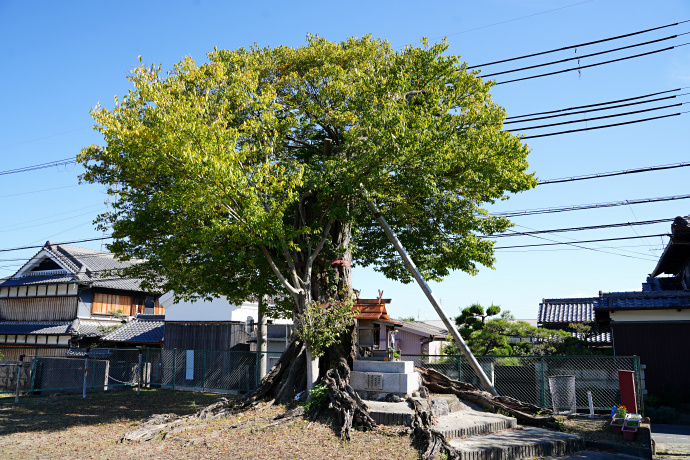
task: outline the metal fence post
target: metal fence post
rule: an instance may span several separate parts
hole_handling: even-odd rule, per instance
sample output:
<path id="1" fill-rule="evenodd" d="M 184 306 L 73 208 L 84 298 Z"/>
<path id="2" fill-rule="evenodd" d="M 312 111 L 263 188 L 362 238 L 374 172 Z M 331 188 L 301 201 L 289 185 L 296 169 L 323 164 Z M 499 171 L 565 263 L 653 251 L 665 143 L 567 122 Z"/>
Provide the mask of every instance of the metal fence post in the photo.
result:
<path id="1" fill-rule="evenodd" d="M 23 361 L 25 354 L 24 356 L 23 354 L 19 356 L 19 360 L 17 364 L 17 375 L 16 384 L 15 399 L 15 403 L 18 403 L 19 399 L 19 386 L 22 369 Z"/>
<path id="2" fill-rule="evenodd" d="M 545 383 L 545 369 L 546 365 L 545 360 L 543 357 L 540 364 L 541 370 L 541 407 L 546 407 L 546 395 L 545 390 L 546 392 Z"/>
<path id="3" fill-rule="evenodd" d="M 83 399 L 87 398 L 86 397 L 87 376 L 88 372 L 88 355 L 90 348 L 87 348 L 86 351 L 84 366 L 83 390 L 82 395 Z"/>
<path id="4" fill-rule="evenodd" d="M 32 395 L 35 387 L 35 380 L 37 364 L 38 348 L 35 348 L 35 352 L 32 364 L 31 379 L 31 385 L 30 390 L 31 388 L 31 393 Z"/>
<path id="5" fill-rule="evenodd" d="M 149 383 L 150 373 L 149 352 L 149 348 L 145 348 L 146 354 L 145 358 L 144 359 L 144 366 L 145 370 L 143 376 L 144 382 L 143 380 L 144 387 L 147 387 Z"/>
<path id="6" fill-rule="evenodd" d="M 637 388 L 637 397 L 638 409 L 639 413 L 644 415 L 644 398 L 641 379 L 640 364 L 640 356 L 633 356 L 633 368 L 635 375 L 635 384 Z"/>
<path id="7" fill-rule="evenodd" d="M 176 379 L 176 370 L 177 372 L 176 365 L 176 349 L 174 349 L 172 350 L 173 356 L 173 389 L 175 389 Z"/>
<path id="8" fill-rule="evenodd" d="M 202 388 L 205 392 L 206 382 L 206 360 L 207 350 L 203 349 L 202 376 Z"/>
<path id="9" fill-rule="evenodd" d="M 143 350 L 139 348 L 138 358 L 138 362 L 137 383 L 137 395 L 140 395 L 141 386 L 142 370 L 142 356 Z"/>

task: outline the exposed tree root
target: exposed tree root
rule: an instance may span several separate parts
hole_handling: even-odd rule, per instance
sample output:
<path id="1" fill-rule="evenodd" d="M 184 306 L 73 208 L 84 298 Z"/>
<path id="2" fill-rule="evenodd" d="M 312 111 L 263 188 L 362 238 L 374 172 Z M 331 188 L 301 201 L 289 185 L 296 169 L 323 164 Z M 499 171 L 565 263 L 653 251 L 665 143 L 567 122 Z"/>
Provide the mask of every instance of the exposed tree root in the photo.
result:
<path id="1" fill-rule="evenodd" d="M 410 425 L 412 432 L 413 443 L 420 453 L 420 459 L 425 460 L 431 460 L 437 458 L 440 452 L 444 452 L 450 458 L 457 458 L 455 451 L 447 442 L 441 433 L 433 429 L 435 422 L 428 399 L 408 397 L 407 401 L 413 408 L 415 412 Z"/>
<path id="2" fill-rule="evenodd" d="M 528 425 L 554 427 L 555 419 L 550 415 L 536 415 L 540 414 L 551 414 L 550 410 L 546 409 L 505 396 L 494 396 L 487 392 L 479 390 L 469 384 L 452 379 L 443 374 L 432 369 L 416 368 L 422 377 L 423 383 L 431 392 L 443 394 L 453 394 L 464 400 L 474 403 L 483 409 L 495 413 L 500 411 L 516 418 L 519 423 Z"/>
<path id="3" fill-rule="evenodd" d="M 330 407 L 334 409 L 338 414 L 338 418 L 340 423 L 340 438 L 350 440 L 350 431 L 353 425 L 367 429 L 375 429 L 376 423 L 368 412 L 368 407 L 352 388 L 349 384 L 350 370 L 345 359 L 343 357 L 335 368 L 328 370 L 323 380 L 323 382 L 327 387 L 331 402 Z"/>

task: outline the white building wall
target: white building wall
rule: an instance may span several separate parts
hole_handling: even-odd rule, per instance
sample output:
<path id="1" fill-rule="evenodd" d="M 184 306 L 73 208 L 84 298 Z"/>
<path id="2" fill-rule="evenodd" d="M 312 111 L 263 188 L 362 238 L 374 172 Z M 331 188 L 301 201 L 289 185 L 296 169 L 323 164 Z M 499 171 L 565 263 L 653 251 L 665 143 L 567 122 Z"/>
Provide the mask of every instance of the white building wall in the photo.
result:
<path id="1" fill-rule="evenodd" d="M 610 318 L 612 322 L 663 322 L 690 321 L 690 309 L 682 309 L 679 311 L 676 309 L 660 309 L 658 310 L 629 310 L 631 311 L 614 310 L 610 311 Z"/>

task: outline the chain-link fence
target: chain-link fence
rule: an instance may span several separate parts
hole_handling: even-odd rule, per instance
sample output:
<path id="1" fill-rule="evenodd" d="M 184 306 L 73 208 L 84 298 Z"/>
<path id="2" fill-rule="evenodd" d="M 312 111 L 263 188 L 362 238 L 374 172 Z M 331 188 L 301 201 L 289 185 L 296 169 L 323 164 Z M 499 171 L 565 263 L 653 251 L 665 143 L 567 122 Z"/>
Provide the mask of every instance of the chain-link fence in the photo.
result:
<path id="1" fill-rule="evenodd" d="M 149 381 L 145 379 L 145 384 L 166 388 L 205 391 L 228 391 L 247 392 L 256 388 L 261 377 L 262 369 L 266 372 L 276 363 L 282 353 L 278 352 L 259 353 L 250 351 L 161 349 L 163 350 L 152 350 L 146 362 L 152 370 Z"/>
<path id="2" fill-rule="evenodd" d="M 512 397 L 542 407 L 552 408 L 551 394 L 549 384 L 549 376 L 575 376 L 576 405 L 578 409 L 588 409 L 588 391 L 592 392 L 594 408 L 600 410 L 610 409 L 615 404 L 620 404 L 620 395 L 618 377 L 618 370 L 627 370 L 634 371 L 636 376 L 636 392 L 638 400 L 638 410 L 642 411 L 643 403 L 642 386 L 639 357 L 589 356 L 574 357 L 568 356 L 527 356 L 523 357 L 507 356 L 480 356 L 476 359 L 499 394 Z M 400 359 L 412 361 L 419 367 L 433 369 L 446 375 L 451 378 L 473 384 L 479 388 L 484 388 L 465 356 L 447 356 L 403 355 Z"/>
<path id="3" fill-rule="evenodd" d="M 49 351 L 36 348 L 31 355 L 25 355 L 21 366 L 4 359 L 0 364 L 0 396 L 14 395 L 18 384 L 20 394 L 80 393 L 115 390 L 139 385 L 143 387 L 225 392 L 247 392 L 256 388 L 262 376 L 272 368 L 281 356 L 280 352 L 161 349 L 107 349 L 103 348 L 62 350 L 60 355 L 54 348 Z M 639 357 L 586 356 L 582 357 L 519 357 L 479 356 L 478 361 L 499 394 L 509 396 L 542 407 L 552 408 L 549 378 L 556 376 L 574 376 L 577 409 L 588 409 L 588 391 L 591 391 L 595 409 L 604 410 L 620 403 L 618 370 L 634 371 L 639 411 L 643 406 Z M 483 387 L 464 356 L 451 356 L 403 355 L 401 359 L 414 362 L 415 366 L 434 369 L 452 378 Z"/>
<path id="4" fill-rule="evenodd" d="M 0 371 L 0 394 L 17 392 L 21 394 L 46 395 L 58 393 L 83 393 L 97 391 L 109 391 L 136 386 L 140 381 L 139 370 L 143 368 L 141 349 L 107 349 L 103 348 L 83 349 L 64 349 L 58 354 L 54 348 L 47 353 L 37 347 L 32 355 L 24 355 L 12 365 L 5 360 Z"/>

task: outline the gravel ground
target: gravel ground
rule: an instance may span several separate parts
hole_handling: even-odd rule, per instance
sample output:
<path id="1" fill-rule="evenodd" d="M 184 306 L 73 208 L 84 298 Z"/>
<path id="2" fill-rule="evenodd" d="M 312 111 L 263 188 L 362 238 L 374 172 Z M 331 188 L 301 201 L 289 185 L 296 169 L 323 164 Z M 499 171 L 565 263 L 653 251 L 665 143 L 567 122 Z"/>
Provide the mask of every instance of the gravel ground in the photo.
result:
<path id="1" fill-rule="evenodd" d="M 378 459 L 383 458 L 416 459 L 418 453 L 411 447 L 409 436 L 398 436 L 399 427 L 388 427 L 372 432 L 354 432 L 350 442 L 341 442 L 334 432 L 332 421 L 323 417 L 311 425 L 309 420 L 301 419 L 287 425 L 264 429 L 266 419 L 285 411 L 284 407 L 276 406 L 263 410 L 254 409 L 212 422 L 198 423 L 178 435 L 164 440 L 157 438 L 145 443 L 118 443 L 119 438 L 148 416 L 158 413 L 175 413 L 181 415 L 194 413 L 212 402 L 219 395 L 159 390 L 149 390 L 138 397 L 132 392 L 89 394 L 85 400 L 75 396 L 25 397 L 16 405 L 9 399 L 0 399 L 0 450 L 2 459 L 42 459 L 162 459 L 269 458 L 274 459 L 329 458 Z M 185 447 L 189 439 L 196 440 L 193 445 Z M 237 429 L 228 427 L 241 424 Z"/>

